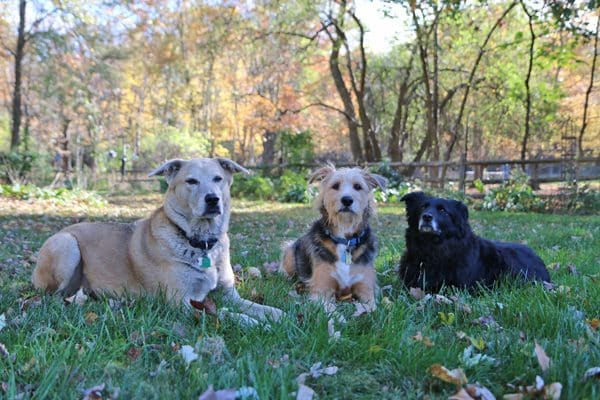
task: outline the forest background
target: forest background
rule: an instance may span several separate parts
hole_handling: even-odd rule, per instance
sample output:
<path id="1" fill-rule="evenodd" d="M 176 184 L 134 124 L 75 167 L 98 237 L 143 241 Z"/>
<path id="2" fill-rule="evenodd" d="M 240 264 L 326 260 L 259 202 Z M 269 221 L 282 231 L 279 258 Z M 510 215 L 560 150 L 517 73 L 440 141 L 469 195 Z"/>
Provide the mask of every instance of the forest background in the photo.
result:
<path id="1" fill-rule="evenodd" d="M 147 170 L 166 159 L 177 157 L 226 156 L 248 166 L 322 161 L 351 162 L 405 162 L 457 160 L 463 155 L 472 160 L 510 158 L 561 157 L 567 136 L 577 156 L 596 156 L 600 140 L 600 95 L 594 75 L 597 63 L 599 14 L 596 1 L 223 1 L 151 0 L 130 2 L 101 1 L 15 0 L 0 3 L 0 101 L 0 148 L 6 165 L 12 159 L 36 174 L 4 173 L 4 180 L 28 179 L 47 185 L 61 169 L 73 184 L 82 187 L 101 187 L 103 172 L 118 170 L 123 160 L 130 169 Z"/>

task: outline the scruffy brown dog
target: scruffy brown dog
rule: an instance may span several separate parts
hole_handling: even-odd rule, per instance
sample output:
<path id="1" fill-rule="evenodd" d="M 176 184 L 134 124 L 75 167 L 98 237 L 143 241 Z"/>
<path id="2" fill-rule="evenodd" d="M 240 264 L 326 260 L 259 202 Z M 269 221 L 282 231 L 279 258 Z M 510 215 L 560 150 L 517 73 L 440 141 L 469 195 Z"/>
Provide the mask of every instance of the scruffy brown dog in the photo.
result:
<path id="1" fill-rule="evenodd" d="M 376 273 L 373 262 L 377 252 L 377 241 L 369 225 L 369 218 L 374 211 L 373 188 L 385 186 L 387 179 L 359 168 L 345 168 L 337 169 L 331 164 L 314 171 L 308 183 L 320 182 L 319 194 L 316 200 L 316 206 L 322 217 L 314 223 L 308 233 L 292 243 L 287 243 L 284 247 L 281 269 L 288 277 L 298 274 L 300 280 L 306 284 L 313 299 L 328 302 L 332 301 L 335 297 L 344 298 L 350 295 L 356 296 L 370 312 L 376 308 L 375 295 L 377 286 Z"/>

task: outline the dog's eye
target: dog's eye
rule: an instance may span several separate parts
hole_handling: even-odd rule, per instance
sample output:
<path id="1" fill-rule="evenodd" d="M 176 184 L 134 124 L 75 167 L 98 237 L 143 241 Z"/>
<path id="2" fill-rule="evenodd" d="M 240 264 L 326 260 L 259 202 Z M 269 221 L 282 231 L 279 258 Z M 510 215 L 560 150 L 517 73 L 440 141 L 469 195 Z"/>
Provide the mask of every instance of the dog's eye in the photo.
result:
<path id="1" fill-rule="evenodd" d="M 224 179 L 220 176 L 216 176 L 213 178 L 213 182 L 220 182 Z"/>
<path id="2" fill-rule="evenodd" d="M 357 183 L 358 184 L 354 184 L 354 186 L 353 186 L 356 191 L 358 191 L 362 190 L 362 186 L 361 185 Z"/>
<path id="3" fill-rule="evenodd" d="M 446 209 L 442 206 L 438 206 L 437 208 L 439 212 L 446 214 L 447 214 L 447 213 Z"/>
<path id="4" fill-rule="evenodd" d="M 199 181 L 193 178 L 189 178 L 184 181 L 188 184 L 193 185 L 195 185 L 199 183 Z"/>
<path id="5" fill-rule="evenodd" d="M 340 185 L 339 182 L 334 183 L 331 187 L 334 190 L 339 190 Z"/>

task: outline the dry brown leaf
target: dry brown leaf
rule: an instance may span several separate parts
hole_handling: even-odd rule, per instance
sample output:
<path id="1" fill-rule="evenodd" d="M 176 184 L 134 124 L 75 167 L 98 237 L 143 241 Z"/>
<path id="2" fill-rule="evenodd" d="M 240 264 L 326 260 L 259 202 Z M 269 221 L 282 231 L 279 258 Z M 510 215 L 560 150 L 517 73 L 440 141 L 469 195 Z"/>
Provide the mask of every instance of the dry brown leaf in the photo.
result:
<path id="1" fill-rule="evenodd" d="M 448 396 L 448 400 L 477 400 L 468 394 L 470 393 L 468 393 L 465 388 L 461 388 L 457 393 L 449 397 Z"/>
<path id="2" fill-rule="evenodd" d="M 1 355 L 8 358 L 10 355 L 10 354 L 4 344 L 0 342 L 0 355 Z"/>
<path id="3" fill-rule="evenodd" d="M 535 352 L 539 365 L 543 372 L 547 371 L 549 369 L 551 362 L 550 358 L 547 356 L 545 351 L 535 340 Z"/>
<path id="4" fill-rule="evenodd" d="M 420 288 L 412 287 L 409 289 L 410 293 L 410 294 L 414 299 L 419 300 L 423 299 L 425 296 L 425 292 Z"/>
<path id="5" fill-rule="evenodd" d="M 594 318 L 592 319 L 586 319 L 586 322 L 589 327 L 595 332 L 596 331 L 600 328 L 600 319 L 598 318 Z"/>
<path id="6" fill-rule="evenodd" d="M 92 312 L 87 312 L 89 313 L 86 313 L 84 318 L 86 323 L 89 325 L 93 324 L 99 317 L 96 313 Z"/>
<path id="7" fill-rule="evenodd" d="M 526 398 L 533 398 L 547 400 L 560 400 L 562 389 L 562 383 L 556 382 L 545 386 L 544 380 L 539 376 L 536 376 L 535 384 L 527 386 L 519 386 L 515 387 L 511 385 L 508 385 L 518 390 L 518 392 L 504 395 L 503 400 L 518 400 Z"/>
<path id="8" fill-rule="evenodd" d="M 431 347 L 435 344 L 430 340 L 430 338 L 426 336 L 425 337 L 423 336 L 421 331 L 418 331 L 416 335 L 411 337 L 413 338 L 412 339 L 418 342 L 422 342 L 426 347 Z"/>
<path id="9" fill-rule="evenodd" d="M 127 356 L 131 362 L 135 362 L 140 356 L 142 353 L 142 349 L 138 347 L 132 347 L 128 349 L 126 353 Z"/>
<path id="10" fill-rule="evenodd" d="M 468 394 L 473 398 L 477 400 L 495 400 L 495 396 L 491 392 L 490 390 L 485 387 L 481 386 L 477 384 L 466 384 L 465 388 Z"/>
<path id="11" fill-rule="evenodd" d="M 463 370 L 460 368 L 449 370 L 445 367 L 439 364 L 433 364 L 429 369 L 429 371 L 433 376 L 438 378 L 445 382 L 450 383 L 457 385 L 462 385 L 468 382 L 467 378 Z"/>
<path id="12" fill-rule="evenodd" d="M 258 268 L 254 267 L 249 267 L 247 272 L 248 272 L 249 275 L 255 278 L 261 278 L 262 274 L 260 270 Z"/>

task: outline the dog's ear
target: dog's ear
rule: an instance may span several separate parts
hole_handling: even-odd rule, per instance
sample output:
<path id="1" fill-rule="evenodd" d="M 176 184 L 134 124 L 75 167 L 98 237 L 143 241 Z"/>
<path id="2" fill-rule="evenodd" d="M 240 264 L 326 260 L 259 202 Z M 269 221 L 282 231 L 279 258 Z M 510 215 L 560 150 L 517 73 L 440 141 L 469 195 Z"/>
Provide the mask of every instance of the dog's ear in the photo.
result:
<path id="1" fill-rule="evenodd" d="M 458 211 L 462 219 L 466 222 L 468 222 L 469 214 L 467 206 L 463 203 L 459 201 L 454 201 L 455 203 L 456 208 Z"/>
<path id="2" fill-rule="evenodd" d="M 250 173 L 247 169 L 235 162 L 229 159 L 225 158 L 216 158 L 216 159 L 219 163 L 223 169 L 224 169 L 232 174 L 239 172 L 243 172 L 245 174 L 250 174 Z"/>
<path id="3" fill-rule="evenodd" d="M 413 206 L 413 205 L 421 203 L 428 196 L 423 193 L 424 192 L 419 191 L 415 192 L 412 192 L 407 194 L 403 196 L 400 200 L 405 202 L 407 207 L 408 208 Z"/>
<path id="4" fill-rule="evenodd" d="M 311 184 L 316 182 L 320 182 L 326 179 L 334 172 L 335 172 L 335 168 L 333 165 L 329 164 L 325 166 L 324 166 L 313 172 L 309 178 L 309 179 L 308 183 Z"/>
<path id="5" fill-rule="evenodd" d="M 169 185 L 180 170 L 182 166 L 186 161 L 179 159 L 174 159 L 166 162 L 161 166 L 149 173 L 149 177 L 158 175 L 163 176 Z"/>
<path id="6" fill-rule="evenodd" d="M 364 178 L 368 185 L 370 190 L 372 190 L 378 187 L 382 189 L 386 187 L 388 180 L 384 177 L 380 175 L 363 171 Z"/>

